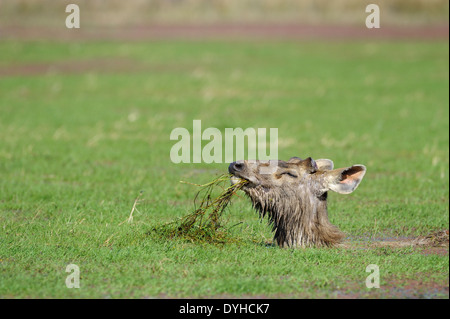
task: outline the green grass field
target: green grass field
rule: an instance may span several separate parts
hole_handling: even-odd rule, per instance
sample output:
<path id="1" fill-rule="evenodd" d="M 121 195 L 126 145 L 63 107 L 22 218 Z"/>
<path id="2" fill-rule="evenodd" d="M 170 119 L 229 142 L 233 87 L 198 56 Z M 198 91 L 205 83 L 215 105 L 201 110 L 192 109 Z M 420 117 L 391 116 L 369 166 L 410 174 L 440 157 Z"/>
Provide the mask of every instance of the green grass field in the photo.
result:
<path id="1" fill-rule="evenodd" d="M 298 42 L 224 41 L 80 42 L 74 43 L 6 41 L 0 43 L 0 298 L 82 298 L 203 297 L 336 298 L 344 297 L 391 298 L 448 298 L 449 259 L 448 247 L 438 250 L 427 247 L 377 247 L 369 244 L 394 238 L 413 238 L 449 228 L 449 106 L 448 41 L 429 42 Z M 228 164 L 175 164 L 170 161 L 170 131 L 179 126 L 192 131 L 193 119 L 201 119 L 203 128 L 278 128 L 280 160 L 294 156 L 332 159 L 337 168 L 359 163 L 367 165 L 368 171 L 358 190 L 350 195 L 329 194 L 330 221 L 347 233 L 349 247 L 332 249 L 281 249 L 270 245 L 272 234 L 265 221 L 261 222 L 245 196 L 236 197 L 225 213 L 234 242 L 214 244 L 168 240 L 152 235 L 151 228 L 190 213 L 197 187 L 178 182 L 204 183 L 227 171 Z M 72 263 L 80 267 L 80 289 L 68 289 L 65 284 L 67 265 Z M 365 283 L 368 264 L 377 264 L 380 270 L 380 289 L 367 289 Z M 143 193 L 132 223 L 126 222 L 139 191 Z"/>

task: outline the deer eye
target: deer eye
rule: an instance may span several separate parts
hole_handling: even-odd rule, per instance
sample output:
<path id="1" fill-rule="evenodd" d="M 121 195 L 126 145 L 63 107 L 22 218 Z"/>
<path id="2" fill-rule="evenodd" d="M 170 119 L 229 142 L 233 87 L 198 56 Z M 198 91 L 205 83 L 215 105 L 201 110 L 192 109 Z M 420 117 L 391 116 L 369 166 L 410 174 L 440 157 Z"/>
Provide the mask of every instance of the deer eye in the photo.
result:
<path id="1" fill-rule="evenodd" d="M 281 175 L 287 175 L 293 178 L 297 178 L 298 176 L 295 172 L 289 171 L 284 171 L 286 172 L 282 172 Z"/>

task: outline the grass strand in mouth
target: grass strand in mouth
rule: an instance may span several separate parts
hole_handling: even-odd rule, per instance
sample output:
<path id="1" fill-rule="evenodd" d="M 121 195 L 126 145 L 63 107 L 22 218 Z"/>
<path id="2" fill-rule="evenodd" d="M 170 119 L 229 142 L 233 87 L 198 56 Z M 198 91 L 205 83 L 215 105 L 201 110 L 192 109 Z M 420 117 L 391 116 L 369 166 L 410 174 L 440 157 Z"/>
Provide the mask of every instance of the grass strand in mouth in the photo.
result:
<path id="1" fill-rule="evenodd" d="M 231 198 L 249 181 L 242 179 L 228 187 L 224 187 L 224 183 L 229 183 L 231 174 L 223 174 L 212 181 L 202 185 L 181 181 L 183 183 L 194 185 L 201 188 L 197 193 L 194 199 L 195 211 L 177 220 L 164 225 L 160 228 L 158 233 L 166 237 L 173 238 L 177 237 L 186 239 L 191 241 L 224 242 L 226 239 L 226 230 L 223 223 L 223 212 L 230 202 Z M 219 187 L 223 191 L 216 197 L 213 196 L 213 191 Z M 196 205 L 199 200 L 199 206 Z"/>

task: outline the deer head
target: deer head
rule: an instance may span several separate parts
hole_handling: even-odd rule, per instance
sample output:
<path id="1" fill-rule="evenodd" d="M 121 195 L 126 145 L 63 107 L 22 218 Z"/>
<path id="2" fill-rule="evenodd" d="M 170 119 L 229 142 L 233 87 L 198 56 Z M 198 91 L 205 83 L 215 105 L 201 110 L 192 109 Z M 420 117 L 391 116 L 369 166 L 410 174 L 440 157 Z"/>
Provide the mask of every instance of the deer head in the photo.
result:
<path id="1" fill-rule="evenodd" d="M 229 172 L 233 175 L 230 182 L 235 183 L 240 179 L 244 179 L 249 182 L 242 189 L 250 198 L 256 210 L 260 213 L 261 217 L 267 215 L 275 233 L 274 240 L 282 247 L 333 246 L 339 243 L 345 235 L 329 222 L 327 208 L 327 191 L 332 191 L 343 194 L 349 194 L 357 188 L 365 174 L 367 168 L 363 165 L 357 165 L 333 170 L 333 161 L 326 159 L 313 160 L 310 156 L 306 159 L 294 157 L 287 161 L 239 161 L 229 164 Z M 268 172 L 263 169 L 270 166 L 276 167 Z"/>

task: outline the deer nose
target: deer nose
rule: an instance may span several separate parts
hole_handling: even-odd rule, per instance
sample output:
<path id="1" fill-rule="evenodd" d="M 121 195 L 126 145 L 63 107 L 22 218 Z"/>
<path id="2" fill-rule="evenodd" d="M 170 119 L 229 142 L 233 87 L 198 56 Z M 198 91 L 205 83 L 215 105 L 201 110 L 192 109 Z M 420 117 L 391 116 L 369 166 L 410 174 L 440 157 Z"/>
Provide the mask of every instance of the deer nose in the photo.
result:
<path id="1" fill-rule="evenodd" d="M 228 171 L 231 173 L 242 171 L 242 170 L 244 167 L 244 163 L 240 162 L 234 162 L 229 165 Z"/>

